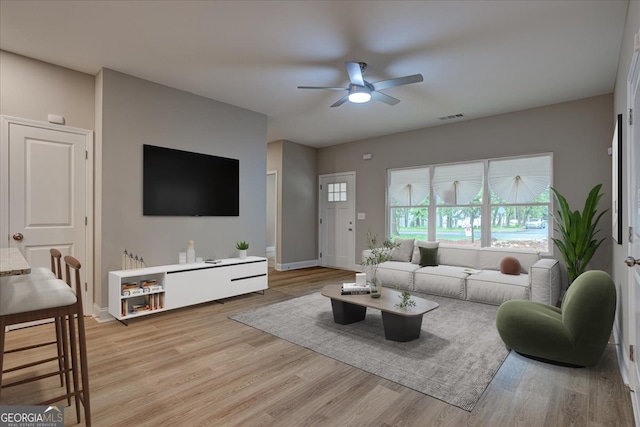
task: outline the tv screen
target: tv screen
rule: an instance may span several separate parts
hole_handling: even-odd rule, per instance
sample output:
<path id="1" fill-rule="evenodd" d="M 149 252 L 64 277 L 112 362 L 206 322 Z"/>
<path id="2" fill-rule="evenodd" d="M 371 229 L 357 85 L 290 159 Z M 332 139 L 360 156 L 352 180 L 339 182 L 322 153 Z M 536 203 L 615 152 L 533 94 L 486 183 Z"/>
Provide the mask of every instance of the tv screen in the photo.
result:
<path id="1" fill-rule="evenodd" d="M 154 146 L 144 144 L 143 149 L 143 215 L 148 216 L 239 216 L 239 160 Z"/>

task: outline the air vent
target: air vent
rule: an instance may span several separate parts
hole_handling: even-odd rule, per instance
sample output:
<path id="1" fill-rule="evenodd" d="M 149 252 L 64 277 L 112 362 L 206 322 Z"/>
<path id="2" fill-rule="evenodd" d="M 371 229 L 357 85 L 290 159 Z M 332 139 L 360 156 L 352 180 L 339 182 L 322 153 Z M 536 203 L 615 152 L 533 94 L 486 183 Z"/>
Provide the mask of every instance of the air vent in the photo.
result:
<path id="1" fill-rule="evenodd" d="M 456 119 L 464 117 L 464 114 L 462 113 L 455 113 L 457 114 L 453 114 L 445 116 L 439 117 L 439 120 L 449 120 Z"/>

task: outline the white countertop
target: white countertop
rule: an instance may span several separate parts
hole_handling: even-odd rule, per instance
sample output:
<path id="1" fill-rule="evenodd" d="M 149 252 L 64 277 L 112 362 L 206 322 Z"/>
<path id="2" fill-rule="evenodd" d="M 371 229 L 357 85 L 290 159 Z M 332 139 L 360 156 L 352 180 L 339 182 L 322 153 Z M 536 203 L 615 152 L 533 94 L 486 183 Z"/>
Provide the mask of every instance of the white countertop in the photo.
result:
<path id="1" fill-rule="evenodd" d="M 0 276 L 30 274 L 31 268 L 24 257 L 17 248 L 0 248 Z"/>

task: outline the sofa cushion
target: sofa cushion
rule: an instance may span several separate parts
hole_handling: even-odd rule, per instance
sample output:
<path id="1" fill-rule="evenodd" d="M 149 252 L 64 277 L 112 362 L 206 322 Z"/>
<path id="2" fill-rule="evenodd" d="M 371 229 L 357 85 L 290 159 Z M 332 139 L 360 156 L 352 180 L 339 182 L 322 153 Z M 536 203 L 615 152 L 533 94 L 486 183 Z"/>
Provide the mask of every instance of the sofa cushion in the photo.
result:
<path id="1" fill-rule="evenodd" d="M 504 274 L 511 275 L 519 275 L 521 272 L 521 266 L 519 261 L 516 257 L 508 256 L 502 259 L 500 265 L 500 272 Z"/>
<path id="2" fill-rule="evenodd" d="M 457 266 L 473 268 L 478 268 L 478 255 L 479 249 L 474 247 L 470 247 L 447 245 L 442 244 L 439 246 L 438 257 L 438 264 L 443 265 Z"/>
<path id="3" fill-rule="evenodd" d="M 420 268 L 415 271 L 414 282 L 414 287 L 415 291 L 455 298 L 465 299 L 465 280 L 469 274 L 464 272 L 462 267 L 443 265 L 433 266 Z"/>
<path id="4" fill-rule="evenodd" d="M 439 246 L 439 242 L 433 242 L 422 240 L 415 240 L 415 243 L 412 256 L 411 261 L 414 264 L 419 264 L 420 258 L 420 254 L 419 249 L 420 247 L 429 248 L 438 248 Z"/>
<path id="5" fill-rule="evenodd" d="M 394 243 L 399 245 L 391 251 L 391 260 L 394 261 L 410 262 L 412 257 L 414 245 L 414 239 L 409 239 L 395 238 Z"/>
<path id="6" fill-rule="evenodd" d="M 478 250 L 478 264 L 477 268 L 483 270 L 495 270 L 500 271 L 500 263 L 505 256 L 509 256 L 517 258 L 521 266 L 521 273 L 528 273 L 530 267 L 540 259 L 540 255 L 538 251 L 523 249 L 514 249 L 486 247 Z"/>
<path id="7" fill-rule="evenodd" d="M 377 276 L 383 286 L 405 290 L 413 290 L 414 278 L 414 273 L 420 266 L 406 262 L 390 261 L 380 263 L 377 272 Z"/>
<path id="8" fill-rule="evenodd" d="M 434 266 L 438 266 L 437 257 L 438 251 L 438 247 L 432 248 L 419 247 L 420 257 L 419 267 Z"/>
<path id="9" fill-rule="evenodd" d="M 527 274 L 513 275 L 508 275 L 504 274 L 499 271 L 485 270 L 477 274 L 473 274 L 468 277 L 466 281 L 467 288 L 466 295 L 466 300 L 491 304 L 495 305 L 499 305 L 505 301 L 515 299 L 529 300 L 529 277 Z"/>

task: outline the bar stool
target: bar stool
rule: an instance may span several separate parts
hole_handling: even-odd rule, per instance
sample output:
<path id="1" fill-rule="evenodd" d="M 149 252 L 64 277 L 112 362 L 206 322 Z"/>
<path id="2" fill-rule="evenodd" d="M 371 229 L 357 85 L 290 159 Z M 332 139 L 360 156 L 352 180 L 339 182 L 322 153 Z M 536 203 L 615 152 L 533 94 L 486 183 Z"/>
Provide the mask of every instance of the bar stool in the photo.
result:
<path id="1" fill-rule="evenodd" d="M 57 359 L 58 365 L 58 372 L 60 379 L 60 386 L 66 385 L 68 394 L 70 390 L 69 373 L 64 371 L 64 360 L 69 355 L 64 351 L 68 348 L 63 345 L 63 341 L 62 328 L 65 328 L 64 318 L 58 317 L 54 319 L 56 334 L 55 340 L 21 347 L 5 351 L 5 354 L 13 353 L 30 350 L 51 345 L 56 345 L 57 349 L 57 358 L 51 357 L 39 360 L 28 365 L 14 368 L 8 371 L 15 371 L 20 369 L 50 362 Z M 51 270 L 45 267 L 33 268 L 31 274 L 26 275 L 12 276 L 0 278 L 0 286 L 7 283 L 52 279 L 63 279 L 61 263 L 62 253 L 53 247 L 50 251 Z M 71 404 L 70 397 L 67 404 Z"/>
<path id="2" fill-rule="evenodd" d="M 51 279 L 14 281 L 0 285 L 0 389 L 46 378 L 59 374 L 56 372 L 35 376 L 3 385 L 3 370 L 6 326 L 51 318 L 67 319 L 70 333 L 69 340 L 71 349 L 70 358 L 64 357 L 64 371 L 67 377 L 70 370 L 73 375 L 74 390 L 38 404 L 45 405 L 75 397 L 77 418 L 80 423 L 80 412 L 79 403 L 82 402 L 85 410 L 85 424 L 90 427 L 90 416 L 87 359 L 86 354 L 86 344 L 82 306 L 82 288 L 79 274 L 80 264 L 74 257 L 65 256 L 67 283 L 59 279 Z M 82 388 L 79 388 L 77 358 L 77 349 L 78 343 L 80 350 L 80 367 L 82 378 Z M 66 355 L 67 344 L 67 328 L 62 326 L 61 331 L 63 347 Z M 75 270 L 75 286 L 71 285 L 73 281 L 70 272 L 70 267 Z M 15 368 L 10 371 L 32 367 L 33 363 Z M 78 338 L 75 329 L 76 315 L 78 323 Z M 71 368 L 69 368 L 69 359 L 71 359 Z"/>
<path id="3" fill-rule="evenodd" d="M 85 426 L 90 427 L 91 425 L 89 387 L 88 360 L 86 346 L 86 340 L 82 299 L 82 284 L 80 278 L 80 273 L 81 263 L 75 258 L 71 256 L 64 256 L 67 283 L 69 287 L 74 288 L 73 282 L 75 282 L 75 287 L 77 300 L 76 305 L 76 314 L 78 326 L 78 338 L 77 342 L 80 356 L 80 370 L 82 383 L 82 387 L 79 391 L 77 362 L 76 341 L 75 324 L 73 315 L 69 316 L 69 322 L 71 341 L 71 357 L 74 387 L 74 395 L 76 402 L 76 412 L 79 423 L 80 419 L 80 414 L 79 401 L 83 404 L 85 416 Z M 74 270 L 74 279 L 71 278 L 70 269 Z"/>

